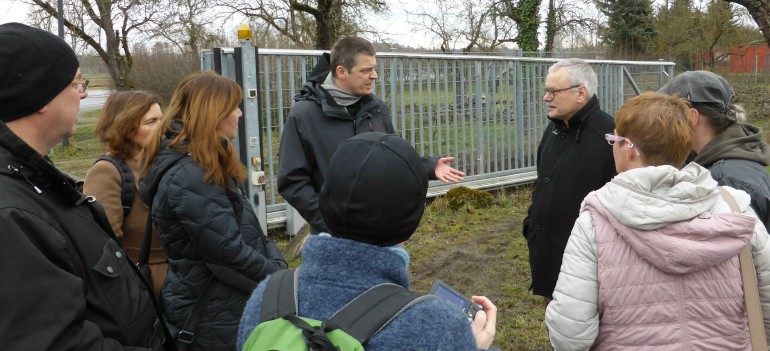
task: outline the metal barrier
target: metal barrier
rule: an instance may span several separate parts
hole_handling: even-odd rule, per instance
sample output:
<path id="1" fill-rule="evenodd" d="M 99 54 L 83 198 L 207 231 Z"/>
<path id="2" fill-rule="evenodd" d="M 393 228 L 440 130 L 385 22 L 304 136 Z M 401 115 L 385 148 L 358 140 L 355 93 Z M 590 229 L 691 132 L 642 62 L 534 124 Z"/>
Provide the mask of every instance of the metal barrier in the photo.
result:
<path id="1" fill-rule="evenodd" d="M 548 67 L 559 59 L 466 55 L 417 54 L 385 52 L 377 54 L 379 80 L 375 82 L 374 93 L 385 101 L 397 133 L 411 143 L 421 155 L 456 156 L 454 166 L 466 173 L 466 181 L 458 185 L 482 189 L 532 182 L 536 177 L 535 168 L 537 146 L 547 122 L 545 106 L 542 101 L 544 82 Z M 283 126 L 293 102 L 293 97 L 299 90 L 323 51 L 258 49 L 259 98 L 261 121 L 261 138 L 263 145 L 268 227 L 282 226 L 286 220 L 286 206 L 275 188 L 278 169 L 278 152 Z M 649 62 L 586 60 L 592 65 L 599 79 L 598 96 L 603 110 L 613 114 L 627 98 L 643 91 L 655 91 L 673 76 L 674 63 L 661 61 Z M 455 186 L 435 181 L 430 183 L 429 196 L 441 194 Z M 213 51 L 203 51 L 204 70 L 208 62 Z"/>

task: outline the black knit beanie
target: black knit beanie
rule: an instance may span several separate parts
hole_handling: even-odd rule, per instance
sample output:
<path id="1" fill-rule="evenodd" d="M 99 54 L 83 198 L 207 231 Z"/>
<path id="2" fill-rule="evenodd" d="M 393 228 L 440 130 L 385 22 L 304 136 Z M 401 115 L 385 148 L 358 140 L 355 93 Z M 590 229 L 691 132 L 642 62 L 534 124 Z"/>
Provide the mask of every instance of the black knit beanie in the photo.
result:
<path id="1" fill-rule="evenodd" d="M 331 160 L 320 195 L 320 211 L 331 235 L 380 246 L 390 246 L 407 240 L 417 228 L 423 213 L 428 184 L 428 177 L 422 160 L 411 145 L 398 136 L 373 132 L 358 135 L 345 141 L 336 151 Z"/>
<path id="2" fill-rule="evenodd" d="M 29 115 L 39 110 L 51 101 L 73 81 L 79 65 L 76 55 L 70 47 L 60 38 L 46 31 L 17 23 L 0 24 L 0 120 L 7 122 Z"/>

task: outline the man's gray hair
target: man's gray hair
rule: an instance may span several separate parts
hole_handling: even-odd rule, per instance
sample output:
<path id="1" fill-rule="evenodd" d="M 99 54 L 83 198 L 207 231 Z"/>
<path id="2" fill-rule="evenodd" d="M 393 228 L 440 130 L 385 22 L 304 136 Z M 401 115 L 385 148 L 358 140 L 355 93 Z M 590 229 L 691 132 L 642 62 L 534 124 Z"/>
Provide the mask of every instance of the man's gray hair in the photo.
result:
<path id="1" fill-rule="evenodd" d="M 583 60 L 575 58 L 570 58 L 558 62 L 549 67 L 548 72 L 551 73 L 563 68 L 569 70 L 570 74 L 570 85 L 582 85 L 586 87 L 587 95 L 592 98 L 596 93 L 598 86 L 598 80 L 595 72 L 590 65 Z"/>

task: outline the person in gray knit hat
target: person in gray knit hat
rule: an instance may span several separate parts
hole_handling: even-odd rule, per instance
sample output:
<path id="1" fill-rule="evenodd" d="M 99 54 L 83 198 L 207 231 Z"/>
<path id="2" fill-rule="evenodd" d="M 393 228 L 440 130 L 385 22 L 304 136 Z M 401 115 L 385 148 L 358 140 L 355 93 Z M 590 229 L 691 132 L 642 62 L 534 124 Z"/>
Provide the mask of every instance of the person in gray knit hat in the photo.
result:
<path id="1" fill-rule="evenodd" d="M 691 103 L 694 120 L 693 161 L 710 170 L 714 179 L 720 184 L 746 191 L 751 197 L 751 206 L 767 229 L 770 230 L 770 176 L 766 169 L 770 164 L 770 147 L 764 142 L 760 128 L 746 123 L 746 111 L 740 106 L 732 102 L 736 93 L 725 78 L 709 71 L 688 71 L 677 76 L 658 91 L 662 93 L 683 97 Z"/>
<path id="2" fill-rule="evenodd" d="M 75 53 L 62 39 L 48 32 L 17 23 L 0 24 L 0 171 L 0 221 L 3 227 L 0 251 L 0 309 L 4 315 L 0 323 L 0 342 L 3 350 L 119 350 L 164 349 L 163 339 L 170 340 L 151 292 L 113 233 L 100 205 L 78 191 L 75 181 L 55 167 L 47 154 L 63 138 L 75 133 L 81 99 L 86 97 L 87 80 L 83 80 Z"/>
<path id="3" fill-rule="evenodd" d="M 369 289 L 380 284 L 393 284 L 409 288 L 408 270 L 409 256 L 403 244 L 415 231 L 423 214 L 428 182 L 428 177 L 422 160 L 410 144 L 396 135 L 368 131 L 348 139 L 341 144 L 331 158 L 326 178 L 320 193 L 320 210 L 330 232 L 309 236 L 302 252 L 302 263 L 296 272 L 298 315 L 319 320 L 326 320 L 335 312 Z M 473 296 L 473 300 L 486 310 L 477 314 L 471 325 L 464 313 L 443 300 L 429 299 L 410 305 L 362 345 L 368 350 L 428 350 L 461 351 L 487 349 L 491 346 L 495 333 L 497 309 L 487 297 Z M 254 290 L 244 310 L 238 337 L 238 350 L 242 348 L 251 333 L 260 322 L 262 300 L 269 277 Z"/>

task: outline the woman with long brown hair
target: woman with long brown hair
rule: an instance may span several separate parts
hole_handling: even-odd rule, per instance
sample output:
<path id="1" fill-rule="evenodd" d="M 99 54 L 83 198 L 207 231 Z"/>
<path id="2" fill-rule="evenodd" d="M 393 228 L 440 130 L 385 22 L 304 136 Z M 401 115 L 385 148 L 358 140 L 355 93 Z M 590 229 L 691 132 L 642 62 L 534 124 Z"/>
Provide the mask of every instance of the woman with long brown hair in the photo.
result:
<path id="1" fill-rule="evenodd" d="M 113 93 L 107 98 L 95 127 L 95 132 L 101 143 L 105 146 L 106 154 L 97 161 L 88 172 L 85 179 L 83 193 L 96 197 L 104 209 L 114 232 L 123 245 L 128 255 L 136 262 L 139 258 L 141 245 L 144 239 L 149 209 L 138 192 L 138 183 L 140 167 L 139 158 L 142 148 L 162 117 L 158 96 L 142 91 L 123 91 Z M 158 296 L 161 286 L 166 277 L 167 265 L 162 246 L 157 236 L 157 232 L 153 230 L 148 266 L 150 270 L 155 294 Z M 123 167 L 129 170 L 127 178 L 122 171 Z"/>
<path id="2" fill-rule="evenodd" d="M 178 86 L 160 125 L 145 148 L 143 174 L 140 190 L 144 198 L 150 199 L 152 216 L 169 260 L 169 274 L 160 296 L 163 310 L 179 345 L 194 350 L 234 350 L 238 325 L 243 308 L 254 286 L 268 275 L 287 266 L 275 244 L 262 232 L 253 208 L 239 187 L 246 178 L 246 170 L 239 160 L 230 140 L 237 135 L 238 121 L 242 114 L 239 106 L 243 92 L 236 82 L 211 72 L 200 72 L 189 75 Z"/>

